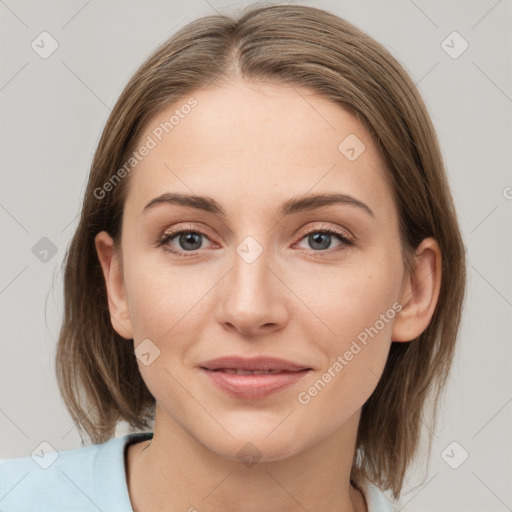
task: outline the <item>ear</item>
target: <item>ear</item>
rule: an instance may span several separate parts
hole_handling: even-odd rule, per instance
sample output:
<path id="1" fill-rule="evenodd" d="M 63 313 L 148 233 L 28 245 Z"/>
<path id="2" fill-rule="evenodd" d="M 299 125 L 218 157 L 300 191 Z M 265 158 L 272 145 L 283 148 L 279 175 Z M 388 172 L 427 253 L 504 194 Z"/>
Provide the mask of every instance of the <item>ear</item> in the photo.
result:
<path id="1" fill-rule="evenodd" d="M 416 339 L 428 326 L 432 317 L 438 300 L 441 283 L 441 268 L 442 258 L 440 249 L 436 240 L 430 237 L 423 240 L 417 249 L 414 260 L 414 268 L 409 276 L 405 276 L 401 292 L 400 303 L 403 307 L 395 317 L 392 333 L 392 341 L 405 342 Z"/>
<path id="2" fill-rule="evenodd" d="M 105 280 L 108 298 L 108 304 L 111 317 L 112 326 L 119 335 L 127 339 L 133 339 L 133 333 L 124 284 L 124 280 L 120 255 L 113 245 L 113 240 L 105 230 L 96 235 L 95 240 L 96 249 Z"/>

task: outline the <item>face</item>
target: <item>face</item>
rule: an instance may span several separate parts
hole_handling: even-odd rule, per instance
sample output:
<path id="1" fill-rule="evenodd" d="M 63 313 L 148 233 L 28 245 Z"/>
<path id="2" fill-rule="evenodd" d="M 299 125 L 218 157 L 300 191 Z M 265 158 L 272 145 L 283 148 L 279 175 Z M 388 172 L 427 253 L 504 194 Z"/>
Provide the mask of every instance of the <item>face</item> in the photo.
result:
<path id="1" fill-rule="evenodd" d="M 115 329 L 137 348 L 144 340 L 145 362 L 137 358 L 142 378 L 157 401 L 157 422 L 180 427 L 203 445 L 228 458 L 235 458 L 242 444 L 250 440 L 259 450 L 264 460 L 274 460 L 295 454 L 346 427 L 357 415 L 377 385 L 386 361 L 403 292 L 404 268 L 401 257 L 397 210 L 386 178 L 384 164 L 373 140 L 358 119 L 341 107 L 303 88 L 234 82 L 219 88 L 193 93 L 197 105 L 181 115 L 169 134 L 158 130 L 188 98 L 160 113 L 146 128 L 141 144 L 150 136 L 157 143 L 132 171 L 123 217 L 120 253 L 113 254 L 123 272 L 110 273 L 109 303 Z M 232 355 L 243 357 L 277 357 L 310 369 L 270 394 L 234 394 L 216 385 L 210 372 L 199 367 L 206 361 Z M 209 197 L 209 211 L 161 198 L 166 193 Z M 309 195 L 344 194 L 344 202 L 291 202 Z"/>

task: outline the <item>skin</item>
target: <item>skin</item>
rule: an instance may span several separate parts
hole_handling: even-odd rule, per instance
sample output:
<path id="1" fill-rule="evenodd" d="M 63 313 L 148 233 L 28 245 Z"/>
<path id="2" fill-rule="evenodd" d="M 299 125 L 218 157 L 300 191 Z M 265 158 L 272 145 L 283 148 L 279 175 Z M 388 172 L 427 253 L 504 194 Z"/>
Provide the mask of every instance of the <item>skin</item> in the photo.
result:
<path id="1" fill-rule="evenodd" d="M 441 255 L 435 239 L 425 239 L 416 251 L 416 271 L 407 276 L 401 259 L 397 208 L 385 177 L 386 168 L 374 142 L 359 120 L 343 108 L 306 89 L 269 84 L 233 81 L 222 87 L 195 92 L 198 105 L 133 169 L 123 216 L 121 248 L 116 252 L 108 232 L 98 233 L 95 243 L 106 281 L 113 328 L 135 347 L 148 337 L 161 353 L 149 366 L 138 361 L 141 375 L 157 402 L 153 442 L 135 443 L 127 449 L 127 483 L 134 511 L 280 511 L 367 511 L 364 497 L 350 485 L 349 478 L 361 408 L 375 388 L 384 368 L 391 341 L 406 342 L 415 339 L 429 324 L 439 294 Z M 203 361 L 230 354 L 279 357 L 314 368 L 302 381 L 260 400 L 239 400 L 214 387 L 197 365 Z M 324 374 L 365 328 L 372 326 L 396 301 L 403 307 L 307 405 L 296 398 Z M 339 204 L 280 217 L 277 208 L 291 197 L 320 192 L 350 194 L 370 207 L 374 216 L 355 206 Z M 211 196 L 226 209 L 227 218 L 181 206 L 161 204 L 143 213 L 144 206 L 165 191 Z M 174 256 L 155 243 L 172 225 L 199 234 L 197 245 L 177 235 L 166 244 L 189 257 Z M 303 231 L 310 228 L 314 231 L 336 226 L 356 241 L 350 246 L 329 235 L 315 244 Z M 355 161 L 348 160 L 337 148 L 348 134 L 355 134 L 367 147 Z M 235 250 L 248 235 L 254 238 L 264 250 L 256 260 L 248 264 Z M 262 459 L 248 468 L 236 455 L 248 441 L 257 447 Z M 140 138 L 143 142 L 156 126 L 169 118 L 179 105 L 174 105 L 157 115 Z"/>

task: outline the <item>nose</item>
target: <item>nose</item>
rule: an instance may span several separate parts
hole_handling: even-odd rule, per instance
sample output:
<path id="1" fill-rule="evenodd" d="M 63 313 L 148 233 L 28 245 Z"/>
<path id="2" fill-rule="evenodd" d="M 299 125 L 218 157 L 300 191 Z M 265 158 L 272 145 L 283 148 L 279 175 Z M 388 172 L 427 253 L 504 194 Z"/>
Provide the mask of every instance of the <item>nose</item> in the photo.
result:
<path id="1" fill-rule="evenodd" d="M 229 330 L 236 330 L 243 335 L 250 336 L 265 334 L 282 329 L 286 323 L 288 316 L 287 304 L 289 300 L 286 287 L 279 275 L 279 270 L 274 270 L 275 265 L 270 261 L 269 252 L 264 250 L 256 259 L 246 258 L 243 250 L 239 253 L 235 251 L 233 259 L 233 267 L 223 281 L 222 285 L 219 289 L 219 305 L 217 313 L 218 320 Z"/>

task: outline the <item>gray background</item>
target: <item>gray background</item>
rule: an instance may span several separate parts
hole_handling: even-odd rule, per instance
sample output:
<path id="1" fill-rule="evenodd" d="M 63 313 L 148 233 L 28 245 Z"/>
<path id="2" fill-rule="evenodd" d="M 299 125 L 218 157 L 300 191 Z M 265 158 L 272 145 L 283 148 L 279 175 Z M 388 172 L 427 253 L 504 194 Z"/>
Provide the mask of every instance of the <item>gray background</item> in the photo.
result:
<path id="1" fill-rule="evenodd" d="M 0 319 L 1 324 L 0 397 L 0 459 L 28 455 L 44 440 L 58 450 L 80 447 L 79 436 L 61 400 L 56 383 L 53 360 L 62 308 L 61 262 L 73 232 L 91 160 L 108 115 L 124 85 L 146 56 L 180 27 L 197 17 L 244 7 L 248 2 L 196 1 L 77 1 L 57 2 L 0 0 L 1 48 L 0 101 L 1 108 L 0 243 Z M 434 443 L 428 471 L 418 464 L 407 475 L 402 503 L 404 511 L 512 511 L 512 356 L 511 352 L 512 272 L 512 183 L 511 0 L 454 1 L 323 1 L 298 2 L 330 10 L 359 26 L 388 48 L 417 82 L 438 133 L 468 253 L 469 289 L 455 365 L 434 435 Z M 60 46 L 45 60 L 30 45 L 44 30 L 50 33 Z M 442 41 L 455 30 L 470 44 L 458 58 L 453 58 L 442 48 Z M 38 243 L 45 236 L 55 245 L 56 253 L 37 254 Z M 456 469 L 449 466 L 460 460 L 466 450 L 470 457 Z M 117 435 L 128 432 L 122 424 Z M 454 49 L 460 48 L 460 40 L 453 43 Z M 445 450 L 455 440 L 458 445 Z"/>

